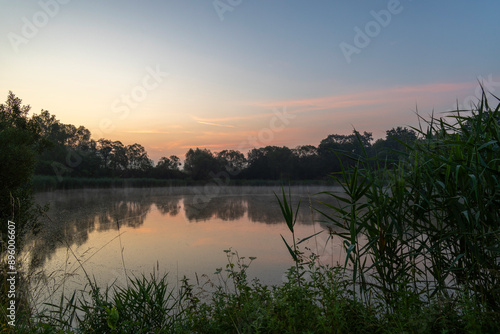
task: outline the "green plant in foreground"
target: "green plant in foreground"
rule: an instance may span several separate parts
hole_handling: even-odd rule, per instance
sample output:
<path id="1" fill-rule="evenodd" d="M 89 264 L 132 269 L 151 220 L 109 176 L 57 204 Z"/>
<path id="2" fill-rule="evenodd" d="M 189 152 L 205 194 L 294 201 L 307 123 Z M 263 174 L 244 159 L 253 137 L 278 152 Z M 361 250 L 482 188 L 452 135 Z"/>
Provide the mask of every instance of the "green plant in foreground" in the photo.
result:
<path id="1" fill-rule="evenodd" d="M 356 332 L 360 333 L 381 332 L 381 321 L 376 318 L 374 312 L 349 298 L 345 291 L 344 279 L 340 268 L 332 268 L 325 266 L 319 266 L 311 262 L 301 270 L 308 276 L 299 286 L 294 266 L 286 272 L 286 279 L 283 284 L 272 286 L 262 284 L 257 278 L 251 282 L 243 281 L 238 293 L 226 290 L 224 284 L 216 285 L 215 293 L 210 294 L 210 298 L 204 302 L 197 301 L 187 314 L 188 321 L 186 327 L 191 332 L 210 333 L 331 333 Z M 223 275 L 225 271 L 219 271 L 217 275 Z M 227 272 L 228 279 L 232 273 Z"/>
<path id="2" fill-rule="evenodd" d="M 293 248 L 289 245 L 285 238 L 281 234 L 281 237 L 287 248 L 295 263 L 295 266 L 297 278 L 297 283 L 300 284 L 300 264 L 303 262 L 302 255 L 297 246 L 302 243 L 315 236 L 323 231 L 318 232 L 303 239 L 297 242 L 295 236 L 294 226 L 295 226 L 298 215 L 298 211 L 300 207 L 300 200 L 294 213 L 292 205 L 291 194 L 290 186 L 289 185 L 288 200 L 285 194 L 284 188 L 282 188 L 282 201 L 275 193 L 275 197 L 277 198 L 282 214 L 288 228 L 292 235 Z"/>
<path id="3" fill-rule="evenodd" d="M 473 294 L 476 305 L 471 310 L 480 314 L 500 312 L 500 104 L 492 109 L 485 95 L 473 111 L 456 111 L 446 118 L 424 120 L 428 129 L 415 129 L 420 137 L 414 145 L 405 144 L 406 152 L 400 152 L 401 160 L 389 169 L 384 161 L 371 161 L 364 157 L 356 157 L 354 167 L 342 169 L 337 181 L 342 182 L 343 191 L 329 194 L 344 205 L 339 207 L 325 204 L 333 213 L 318 209 L 328 221 L 342 230 L 337 235 L 342 238 L 347 254 L 345 266 L 352 264 L 352 282 L 360 287 L 359 294 L 367 302 L 373 297 L 389 313 L 416 312 L 433 301 L 450 303 L 458 298 L 459 293 Z"/>
<path id="4" fill-rule="evenodd" d="M 103 292 L 95 282 L 89 285 L 89 291 L 85 292 L 78 298 L 74 293 L 71 298 L 65 301 L 61 300 L 60 305 L 50 305 L 53 309 L 50 314 L 42 315 L 42 324 L 69 331 L 75 328 L 84 333 L 144 333 L 154 331 L 166 331 L 175 328 L 183 317 L 184 310 L 181 304 L 185 297 L 186 290 L 182 288 L 178 290 L 171 288 L 167 281 L 167 275 L 159 276 L 153 272 L 149 277 L 129 278 L 129 287 L 120 287 L 106 288 Z"/>

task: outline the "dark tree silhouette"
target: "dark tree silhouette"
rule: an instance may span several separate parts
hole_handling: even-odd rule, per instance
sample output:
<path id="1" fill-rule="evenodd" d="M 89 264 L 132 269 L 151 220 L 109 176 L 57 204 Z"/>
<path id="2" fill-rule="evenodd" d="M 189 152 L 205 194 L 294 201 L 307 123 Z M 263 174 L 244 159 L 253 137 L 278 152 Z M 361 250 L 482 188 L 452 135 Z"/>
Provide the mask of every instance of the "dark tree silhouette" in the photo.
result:
<path id="1" fill-rule="evenodd" d="M 36 156 L 46 145 L 41 136 L 41 130 L 35 121 L 26 118 L 31 106 L 22 106 L 22 100 L 16 97 L 13 93 L 9 92 L 6 102 L 0 105 L 0 155 L 2 159 L 0 166 L 0 206 L 1 232 L 3 241 L 7 236 L 8 219 L 13 220 L 16 225 L 15 232 L 19 243 L 25 232 L 36 224 L 36 208 L 34 204 L 31 186 L 31 179 L 35 168 Z"/>

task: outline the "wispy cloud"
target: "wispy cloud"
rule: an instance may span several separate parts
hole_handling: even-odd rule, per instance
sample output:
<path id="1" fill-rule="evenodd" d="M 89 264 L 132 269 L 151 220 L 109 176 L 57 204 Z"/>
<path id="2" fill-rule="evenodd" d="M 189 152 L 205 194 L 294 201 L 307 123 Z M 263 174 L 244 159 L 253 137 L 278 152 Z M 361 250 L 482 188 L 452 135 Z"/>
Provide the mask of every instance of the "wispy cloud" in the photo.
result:
<path id="1" fill-rule="evenodd" d="M 295 113 L 319 110 L 347 108 L 362 106 L 376 106 L 399 101 L 406 101 L 410 99 L 416 100 L 425 98 L 426 95 L 445 92 L 458 92 L 475 87 L 475 83 L 469 82 L 467 83 L 437 83 L 399 87 L 394 87 L 342 95 L 317 97 L 308 99 L 303 99 L 260 102 L 256 104 L 268 108 L 274 108 L 280 106 L 285 105 L 291 110 L 290 112 Z"/>
<path id="2" fill-rule="evenodd" d="M 206 123 L 221 124 L 218 122 L 228 122 L 244 120 L 252 120 L 258 118 L 266 117 L 270 115 L 274 115 L 271 113 L 258 113 L 260 114 L 243 115 L 224 117 L 205 118 L 201 118 L 197 116 L 191 115 L 190 117 L 194 120 L 200 123 Z M 234 127 L 236 126 L 231 126 Z"/>
<path id="3" fill-rule="evenodd" d="M 234 125 L 215 123 L 222 120 L 218 119 L 210 119 L 202 118 L 192 115 L 189 116 L 195 121 L 200 124 L 210 125 L 213 126 L 231 128 L 235 128 L 235 126 Z"/>
<path id="4" fill-rule="evenodd" d="M 200 121 L 196 121 L 200 124 L 203 124 L 208 125 L 220 127 L 233 128 L 235 128 L 235 126 L 231 125 L 218 124 L 216 123 Z"/>
<path id="5" fill-rule="evenodd" d="M 228 125 L 223 123 L 242 121 L 247 121 L 272 117 L 274 114 L 273 109 L 280 109 L 286 106 L 288 113 L 293 114 L 326 110 L 344 109 L 369 106 L 375 108 L 399 102 L 408 103 L 417 103 L 423 101 L 431 95 L 446 92 L 461 92 L 472 89 L 476 86 L 476 82 L 467 82 L 463 83 L 434 83 L 417 85 L 393 87 L 381 89 L 362 91 L 349 94 L 324 96 L 306 99 L 294 99 L 269 101 L 252 101 L 242 102 L 242 107 L 258 107 L 262 108 L 264 112 L 224 117 L 204 118 L 191 115 L 192 119 L 201 124 L 223 127 L 236 127 L 233 125 Z"/>

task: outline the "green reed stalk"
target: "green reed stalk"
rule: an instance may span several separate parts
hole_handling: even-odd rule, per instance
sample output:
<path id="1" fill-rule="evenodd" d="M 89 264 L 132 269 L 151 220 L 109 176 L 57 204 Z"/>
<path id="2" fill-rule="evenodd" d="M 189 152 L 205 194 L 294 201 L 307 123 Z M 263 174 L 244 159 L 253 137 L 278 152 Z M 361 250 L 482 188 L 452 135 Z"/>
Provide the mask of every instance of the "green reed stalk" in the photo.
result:
<path id="1" fill-rule="evenodd" d="M 325 209 L 318 210 L 328 221 L 342 230 L 337 234 L 342 240 L 347 252 L 345 267 L 350 263 L 353 267 L 352 280 L 354 285 L 359 284 L 361 294 L 375 293 L 387 306 L 390 313 L 405 305 L 418 305 L 436 297 L 448 299 L 456 295 L 456 291 L 466 289 L 474 293 L 477 301 L 485 309 L 500 311 L 500 196 L 500 103 L 492 109 L 484 93 L 482 99 L 473 110 L 466 112 L 458 110 L 447 117 L 438 119 L 432 116 L 430 120 L 420 119 L 427 125 L 426 130 L 414 128 L 420 138 L 415 143 L 406 145 L 406 152 L 397 152 L 400 158 L 395 164 L 389 165 L 383 161 L 372 161 L 364 157 L 356 157 L 353 167 L 347 168 L 342 165 L 342 171 L 333 177 L 342 185 L 342 193 L 327 193 L 340 202 L 340 206 L 322 203 Z M 366 274 L 372 278 L 371 282 L 365 281 Z M 365 240 L 366 244 L 360 245 L 360 239 Z"/>
<path id="2" fill-rule="evenodd" d="M 300 206 L 300 200 L 294 213 L 293 209 L 291 195 L 291 190 L 289 185 L 288 198 L 285 194 L 284 188 L 282 188 L 282 200 L 275 194 L 275 196 L 278 201 L 284 219 L 289 230 L 292 234 L 293 248 L 289 245 L 285 238 L 281 235 L 282 239 L 286 246 L 295 264 L 295 268 L 296 272 L 297 282 L 300 287 L 301 283 L 301 264 L 303 263 L 302 254 L 298 249 L 298 245 L 317 235 L 323 231 L 319 232 L 302 239 L 298 242 L 296 241 L 294 227 L 296 223 L 298 217 L 298 213 Z"/>

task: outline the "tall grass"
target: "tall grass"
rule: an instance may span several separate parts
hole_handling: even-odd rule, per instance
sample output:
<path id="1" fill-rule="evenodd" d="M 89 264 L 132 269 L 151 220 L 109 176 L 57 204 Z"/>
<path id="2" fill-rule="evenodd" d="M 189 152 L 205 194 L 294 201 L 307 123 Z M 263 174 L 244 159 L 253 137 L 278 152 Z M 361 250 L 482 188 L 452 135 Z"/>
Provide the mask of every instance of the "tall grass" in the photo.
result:
<path id="1" fill-rule="evenodd" d="M 335 178 L 344 185 L 342 194 L 328 193 L 344 204 L 341 208 L 325 204 L 319 211 L 329 223 L 334 224 L 343 231 L 337 234 L 343 241 L 347 254 L 346 264 L 353 265 L 352 280 L 366 302 L 373 296 L 384 305 L 388 314 L 410 307 L 417 310 L 435 300 L 453 302 L 460 300 L 465 295 L 472 297 L 474 311 L 500 318 L 500 105 L 490 106 L 484 93 L 482 100 L 469 112 L 457 110 L 447 117 L 425 119 L 421 117 L 421 126 L 415 129 L 421 138 L 413 145 L 407 145 L 408 153 L 399 152 L 402 158 L 397 162 L 371 161 L 365 157 L 356 157 L 353 169 L 344 168 Z"/>
<path id="2" fill-rule="evenodd" d="M 210 280 L 207 275 L 203 275 L 204 282 L 193 284 L 185 277 L 179 286 L 172 286 L 167 275 L 158 275 L 156 270 L 148 277 L 131 277 L 126 287 L 113 286 L 101 289 L 96 282 L 89 279 L 86 288 L 67 297 L 61 297 L 60 304 L 49 304 L 50 308 L 33 319 L 30 326 L 16 327 L 16 332 L 61 333 L 276 333 L 303 333 L 308 332 L 323 333 L 356 331 L 360 333 L 381 332 L 383 323 L 369 308 L 349 298 L 340 268 L 316 267 L 312 261 L 305 267 L 301 264 L 302 275 L 298 278 L 293 266 L 287 273 L 285 282 L 278 286 L 267 286 L 256 279 L 249 281 L 246 272 L 256 258 L 240 257 L 237 252 L 229 249 L 224 251 L 227 255 L 226 269 L 219 268 L 215 271 L 216 280 Z M 309 279 L 303 278 L 307 272 Z"/>
<path id="3" fill-rule="evenodd" d="M 145 276 L 139 277 L 130 277 L 128 287 L 109 287 L 102 291 L 95 281 L 89 283 L 87 294 L 83 293 L 79 296 L 75 293 L 67 300 L 57 305 L 48 305 L 53 307 L 49 314 L 45 312 L 37 326 L 44 328 L 56 328 L 67 331 L 77 329 L 81 332 L 86 333 L 144 333 L 149 332 L 153 329 L 169 329 L 174 328 L 182 317 L 183 310 L 179 303 L 183 300 L 185 290 L 171 288 L 166 275 L 159 275 L 154 271 L 149 278 Z"/>
<path id="4" fill-rule="evenodd" d="M 281 237 L 291 256 L 295 264 L 295 273 L 297 277 L 297 281 L 300 286 L 301 281 L 300 279 L 301 273 L 301 266 L 304 262 L 303 253 L 299 251 L 298 245 L 308 240 L 321 233 L 321 231 L 302 239 L 299 242 L 296 238 L 294 228 L 298 217 L 298 213 L 300 206 L 300 200 L 294 213 L 291 197 L 291 191 L 289 186 L 288 200 L 283 188 L 282 190 L 282 199 L 279 198 L 275 192 L 275 194 L 282 213 L 282 215 L 288 228 L 292 235 L 292 247 L 281 234 Z"/>

